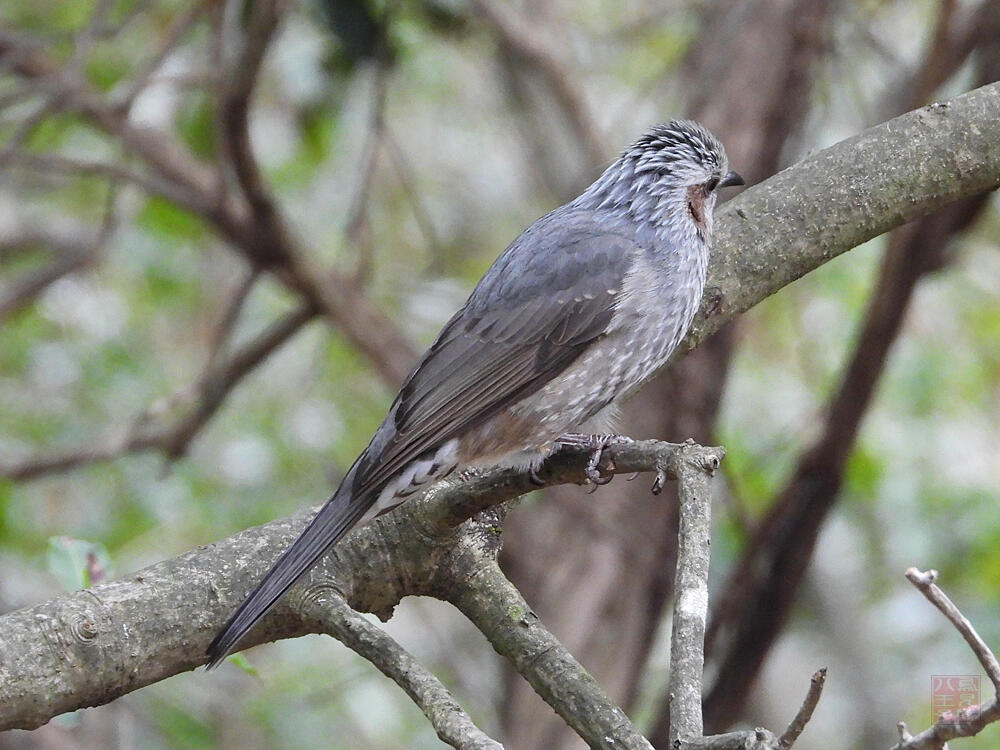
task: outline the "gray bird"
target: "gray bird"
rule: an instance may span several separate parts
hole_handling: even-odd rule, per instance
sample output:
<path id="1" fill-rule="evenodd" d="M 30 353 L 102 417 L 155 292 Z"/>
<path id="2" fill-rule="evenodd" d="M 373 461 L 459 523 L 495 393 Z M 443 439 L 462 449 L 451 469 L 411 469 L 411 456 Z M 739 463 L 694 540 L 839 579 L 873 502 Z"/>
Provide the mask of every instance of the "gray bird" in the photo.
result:
<path id="1" fill-rule="evenodd" d="M 351 528 L 391 509 L 420 488 L 462 467 L 501 463 L 536 470 L 559 443 L 585 444 L 592 450 L 587 473 L 594 484 L 603 482 L 597 469 L 602 451 L 616 436 L 582 434 L 604 432 L 611 407 L 664 365 L 691 325 L 703 292 L 717 189 L 745 182 L 729 168 L 722 143 L 698 122 L 675 120 L 651 129 L 630 146 L 581 196 L 536 221 L 504 251 L 482 278 L 463 307 L 450 320 L 404 384 L 372 440 L 347 473 L 338 489 L 239 607 L 208 648 L 209 666 L 214 666 L 235 648 L 242 636 Z"/>

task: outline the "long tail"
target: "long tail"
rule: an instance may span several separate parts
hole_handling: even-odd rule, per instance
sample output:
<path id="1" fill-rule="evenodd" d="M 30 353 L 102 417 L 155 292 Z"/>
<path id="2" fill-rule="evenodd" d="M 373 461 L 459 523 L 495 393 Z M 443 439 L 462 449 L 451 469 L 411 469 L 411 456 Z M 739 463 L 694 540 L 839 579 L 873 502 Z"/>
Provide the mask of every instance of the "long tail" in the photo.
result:
<path id="1" fill-rule="evenodd" d="M 376 493 L 366 493 L 362 496 L 353 495 L 354 476 L 357 468 L 355 463 L 334 494 L 319 511 L 302 533 L 286 550 L 230 618 L 209 646 L 206 653 L 209 657 L 208 668 L 214 668 L 233 651 L 243 637 L 277 602 L 288 589 L 303 575 L 342 537 L 354 526 L 376 499 Z"/>

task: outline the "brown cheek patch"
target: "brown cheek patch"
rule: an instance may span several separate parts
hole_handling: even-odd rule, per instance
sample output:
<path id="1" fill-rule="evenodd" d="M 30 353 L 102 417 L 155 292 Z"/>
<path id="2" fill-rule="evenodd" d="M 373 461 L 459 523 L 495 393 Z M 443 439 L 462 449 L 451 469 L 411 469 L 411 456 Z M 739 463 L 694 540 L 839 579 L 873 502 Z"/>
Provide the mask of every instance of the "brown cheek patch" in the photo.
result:
<path id="1" fill-rule="evenodd" d="M 687 201 L 689 211 L 700 232 L 705 230 L 705 194 L 701 186 L 690 186 L 687 190 Z"/>

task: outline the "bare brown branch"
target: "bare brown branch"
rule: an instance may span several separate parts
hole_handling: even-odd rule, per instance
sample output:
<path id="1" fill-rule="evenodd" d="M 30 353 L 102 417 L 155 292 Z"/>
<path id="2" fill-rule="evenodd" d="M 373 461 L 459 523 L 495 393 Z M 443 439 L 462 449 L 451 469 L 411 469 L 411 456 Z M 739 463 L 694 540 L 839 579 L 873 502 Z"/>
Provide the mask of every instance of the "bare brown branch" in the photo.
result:
<path id="1" fill-rule="evenodd" d="M 0 156 L 0 167 L 7 165 L 14 165 L 44 173 L 52 173 L 71 177 L 85 175 L 103 177 L 114 183 L 127 183 L 136 185 L 152 195 L 158 195 L 194 212 L 199 212 L 202 207 L 197 201 L 197 196 L 172 182 L 162 179 L 154 173 L 144 173 L 133 170 L 122 164 L 88 160 L 52 153 L 36 153 L 18 150 L 5 151 Z"/>
<path id="2" fill-rule="evenodd" d="M 441 682 L 397 642 L 381 629 L 347 605 L 343 598 L 334 592 L 328 592 L 325 597 L 309 601 L 315 611 L 311 613 L 304 606 L 304 615 L 311 615 L 325 624 L 323 630 L 365 658 L 401 687 L 426 716 L 443 742 L 459 750 L 503 750 L 502 745 L 489 737 L 475 725 L 471 718 Z"/>
<path id="3" fill-rule="evenodd" d="M 1000 720 L 1000 703 L 996 694 L 986 704 L 968 707 L 956 712 L 949 711 L 942 713 L 933 726 L 915 736 L 910 733 L 903 722 L 897 723 L 900 740 L 891 750 L 946 750 L 948 740 L 978 735 L 986 726 Z M 977 633 L 971 623 L 936 584 L 937 571 L 932 570 L 923 572 L 911 566 L 905 573 L 907 578 L 955 627 L 969 645 L 992 681 L 995 690 L 1000 690 L 1000 664 L 992 651 Z"/>
<path id="4" fill-rule="evenodd" d="M 357 249 L 357 255 L 351 275 L 355 284 L 363 286 L 372 276 L 372 251 L 368 226 L 368 207 L 373 180 L 378 161 L 379 152 L 385 129 L 384 114 L 388 72 L 383 62 L 377 62 L 375 67 L 371 98 L 371 112 L 366 140 L 362 150 L 359 170 L 359 182 L 353 194 L 344 227 L 344 233 L 347 241 Z"/>
<path id="5" fill-rule="evenodd" d="M 168 458 L 173 459 L 180 457 L 185 453 L 191 441 L 222 405 L 233 388 L 262 362 L 294 336 L 304 326 L 316 316 L 316 310 L 307 306 L 301 306 L 274 323 L 257 337 L 240 347 L 225 362 L 210 367 L 198 384 L 198 396 L 192 408 L 184 418 L 164 429 L 141 430 L 135 437 L 135 448 L 146 450 L 163 450 Z"/>
<path id="6" fill-rule="evenodd" d="M 789 481 L 755 531 L 717 601 L 708 633 L 708 649 L 720 662 L 719 676 L 706 697 L 706 725 L 721 730 L 738 714 L 769 649 L 783 627 L 812 554 L 821 526 L 838 499 L 845 466 L 893 345 L 901 329 L 914 289 L 925 275 L 941 267 L 953 238 L 972 225 L 988 201 L 987 194 L 977 195 L 893 232 L 858 340 L 833 398 L 826 408 L 821 434 L 802 455 Z M 981 79 L 995 81 L 997 49 L 982 60 Z M 726 678 L 734 673 L 743 676 L 739 681 Z"/>
<path id="7" fill-rule="evenodd" d="M 7 239 L 15 243 L 27 241 L 50 252 L 55 257 L 48 265 L 38 270 L 26 273 L 0 291 L 0 323 L 18 311 L 31 304 L 46 289 L 61 278 L 86 268 L 95 263 L 115 227 L 116 221 L 115 205 L 116 191 L 112 184 L 108 189 L 106 206 L 103 219 L 95 237 L 62 235 L 48 228 L 26 233 L 17 233 Z"/>
<path id="8" fill-rule="evenodd" d="M 810 681 L 810 686 L 806 696 L 798 712 L 785 731 L 778 739 L 778 745 L 781 750 L 787 750 L 793 746 L 810 720 L 815 709 L 821 697 L 828 670 L 824 667 L 814 673 Z"/>
<path id="9" fill-rule="evenodd" d="M 215 5 L 221 10 L 223 3 L 219 2 L 210 3 L 206 0 L 198 0 L 177 16 L 164 33 L 159 47 L 153 55 L 138 64 L 124 91 L 114 98 L 114 106 L 127 116 L 138 96 L 145 90 L 165 61 L 175 50 L 206 12 L 208 5 Z"/>
<path id="10" fill-rule="evenodd" d="M 912 566 L 905 573 L 907 579 L 936 607 L 940 610 L 962 636 L 973 651 L 996 690 L 1000 691 L 1000 663 L 982 638 L 976 631 L 972 624 L 936 583 L 938 573 L 934 570 L 923 572 Z"/>
<path id="11" fill-rule="evenodd" d="M 710 296 L 687 342 L 693 344 L 769 293 L 877 233 L 939 207 L 943 203 L 1000 186 L 1000 84 L 992 84 L 935 107 L 916 111 L 829 148 L 742 194 L 719 212 Z M 33 726 L 55 713 L 94 701 L 103 701 L 203 662 L 202 648 L 270 561 L 301 529 L 310 514 L 305 513 L 192 552 L 131 577 L 6 616 L 0 629 L 6 674 L 0 676 L 2 726 Z M 335 586 L 353 606 L 387 615 L 405 586 L 412 593 L 432 593 L 438 569 L 434 546 L 443 531 L 483 508 L 532 488 L 530 476 L 508 469 L 488 472 L 461 485 L 437 486 L 433 499 L 413 500 L 339 543 L 298 594 L 290 597 L 252 635 L 248 644 L 307 631 L 301 617 L 303 602 Z M 612 455 L 620 471 L 663 468 L 663 454 L 675 448 L 638 443 L 614 448 Z M 557 456 L 545 475 L 582 482 L 585 455 Z M 391 569 L 379 566 L 389 553 L 400 565 Z M 444 551 L 454 551 L 454 538 L 445 536 Z M 875 168 L 892 158 L 896 171 Z M 135 629 L 120 627 L 123 621 L 138 623 Z M 643 451 L 657 450 L 652 462 Z M 27 680 L 29 692 L 17 692 Z"/>
<path id="12" fill-rule="evenodd" d="M 518 16 L 516 10 L 511 5 L 491 0 L 473 0 L 474 5 L 481 15 L 490 25 L 501 41 L 530 63 L 544 80 L 565 113 L 575 136 L 586 152 L 588 161 L 595 165 L 603 164 L 609 154 L 609 149 L 583 92 L 566 65 L 558 59 L 554 50 L 543 35 L 525 19 Z"/>
<path id="13" fill-rule="evenodd" d="M 0 476 L 21 480 L 33 479 L 44 475 L 71 470 L 86 465 L 113 460 L 130 453 L 155 451 L 162 452 L 169 461 L 184 455 L 192 440 L 223 404 L 227 396 L 245 376 L 317 315 L 314 309 L 303 306 L 276 322 L 259 336 L 239 348 L 224 362 L 211 365 L 194 389 L 155 405 L 142 415 L 124 432 L 118 432 L 106 441 L 91 440 L 87 445 L 63 451 L 43 454 L 0 464 Z M 166 425 L 159 425 L 157 418 L 161 411 L 182 412 L 180 417 Z"/>
<path id="14" fill-rule="evenodd" d="M 710 478 L 718 468 L 725 454 L 724 450 L 696 448 L 692 445 L 674 458 L 674 473 L 679 477 L 678 496 L 680 502 L 677 563 L 674 589 L 675 597 L 671 639 L 670 674 L 667 691 L 670 715 L 670 748 L 703 735 L 702 705 L 702 681 L 704 670 L 704 640 L 709 598 L 708 582 L 711 536 L 711 505 L 712 499 Z"/>
<path id="15" fill-rule="evenodd" d="M 205 205 L 214 206 L 219 202 L 213 199 L 211 175 L 181 144 L 160 132 L 151 132 L 131 124 L 84 81 L 46 54 L 44 47 L 39 41 L 0 27 L 0 58 L 12 71 L 58 101 L 63 109 L 78 112 L 99 129 L 119 139 L 133 153 L 141 158 L 164 180 L 175 183 L 176 190 L 189 193 L 183 205 L 197 205 L 199 199 Z"/>
<path id="16" fill-rule="evenodd" d="M 224 191 L 216 170 L 199 162 L 186 147 L 168 134 L 137 127 L 92 88 L 52 59 L 39 41 L 0 27 L 0 60 L 15 73 L 58 100 L 63 108 L 80 113 L 96 128 L 119 140 L 130 153 L 140 158 L 148 169 L 148 177 L 104 166 L 80 164 L 81 168 L 133 181 L 173 201 L 204 218 L 254 264 L 268 266 L 281 281 L 303 296 L 307 305 L 323 312 L 374 366 L 376 372 L 389 384 L 399 385 L 417 359 L 410 340 L 348 278 L 312 269 L 299 251 L 261 177 L 250 145 L 247 120 L 254 82 L 286 0 L 269 0 L 254 5 L 238 73 L 227 88 L 223 114 L 234 147 L 232 165 L 245 195 L 243 200 Z M 69 167 L 59 156 L 43 156 L 49 167 Z"/>
<path id="17" fill-rule="evenodd" d="M 60 253 L 46 266 L 38 270 L 26 273 L 0 290 L 0 323 L 32 303 L 45 289 L 58 280 L 92 264 L 96 258 L 97 245 L 89 244 L 73 251 Z"/>
<path id="18" fill-rule="evenodd" d="M 241 51 L 229 72 L 220 106 L 220 115 L 229 162 L 246 201 L 259 234 L 248 248 L 252 250 L 251 261 L 263 267 L 288 268 L 291 264 L 289 251 L 293 244 L 284 220 L 273 197 L 260 172 L 251 142 L 249 128 L 249 112 L 258 77 L 270 42 L 277 30 L 285 3 L 283 0 L 262 0 L 251 4 Z"/>

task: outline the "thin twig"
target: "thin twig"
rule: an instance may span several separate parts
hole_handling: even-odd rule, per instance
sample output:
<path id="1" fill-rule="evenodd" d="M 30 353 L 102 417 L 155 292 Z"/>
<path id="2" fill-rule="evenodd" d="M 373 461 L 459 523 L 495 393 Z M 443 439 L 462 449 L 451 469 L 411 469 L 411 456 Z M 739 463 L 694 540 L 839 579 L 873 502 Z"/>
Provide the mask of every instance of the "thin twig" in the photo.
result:
<path id="1" fill-rule="evenodd" d="M 347 605 L 340 595 L 330 591 L 322 597 L 310 601 L 303 611 L 307 616 L 311 614 L 322 622 L 325 631 L 362 656 L 403 689 L 428 719 L 442 742 L 460 750 L 503 750 L 503 746 L 484 733 L 438 679 L 387 633 Z"/>
<path id="2" fill-rule="evenodd" d="M 89 20 L 82 30 L 76 34 L 74 41 L 74 50 L 69 66 L 79 75 L 86 64 L 87 58 L 94 44 L 100 37 L 106 26 L 107 17 L 115 3 L 115 0 L 98 0 Z"/>
<path id="3" fill-rule="evenodd" d="M 99 30 L 101 39 L 115 38 L 130 25 L 140 18 L 145 17 L 151 6 L 154 4 L 155 0 L 137 0 L 126 9 L 116 25 L 107 25 Z"/>
<path id="4" fill-rule="evenodd" d="M 61 253 L 56 259 L 42 268 L 29 272 L 7 285 L 0 295 L 0 323 L 35 300 L 44 290 L 60 279 L 92 264 L 95 258 L 94 251 L 96 245 L 89 244 L 78 251 Z"/>
<path id="5" fill-rule="evenodd" d="M 824 667 L 813 674 L 807 694 L 797 714 L 778 740 L 778 747 L 782 750 L 787 750 L 792 747 L 810 720 L 822 694 L 828 669 Z"/>
<path id="6" fill-rule="evenodd" d="M 36 109 L 22 118 L 16 127 L 4 141 L 3 148 L 0 152 L 0 170 L 11 162 L 11 157 L 32 134 L 41 122 L 56 112 L 60 107 L 56 97 L 48 97 L 43 99 Z"/>
<path id="7" fill-rule="evenodd" d="M 182 144 L 160 132 L 152 133 L 129 122 L 86 82 L 63 67 L 61 63 L 47 54 L 37 39 L 0 26 L 0 58 L 5 66 L 40 90 L 56 98 L 64 109 L 78 112 L 100 130 L 121 139 L 131 152 L 140 157 L 166 181 L 176 184 L 178 191 L 191 193 L 182 205 L 196 207 L 200 200 L 203 205 L 215 206 L 209 193 L 211 187 L 206 170 Z"/>
<path id="8" fill-rule="evenodd" d="M 388 72 L 387 67 L 382 61 L 377 61 L 375 65 L 371 96 L 372 102 L 368 131 L 358 169 L 360 178 L 352 198 L 344 227 L 344 233 L 347 241 L 357 249 L 357 256 L 352 273 L 353 280 L 358 285 L 363 285 L 370 278 L 372 271 L 372 258 L 371 245 L 366 229 L 368 222 L 368 204 L 379 152 L 385 129 L 384 114 L 386 100 Z"/>
<path id="9" fill-rule="evenodd" d="M 408 158 L 389 128 L 384 125 L 383 130 L 383 139 L 391 161 L 396 168 L 396 172 L 404 192 L 410 204 L 416 222 L 425 241 L 435 258 L 441 257 L 440 243 L 432 220 L 420 197 Z"/>
<path id="10" fill-rule="evenodd" d="M 18 86 L 7 92 L 0 93 L 0 111 L 17 106 L 38 96 L 38 91 L 29 86 Z"/>
<path id="11" fill-rule="evenodd" d="M 180 13 L 163 35 L 160 45 L 153 55 L 137 64 L 135 73 L 128 82 L 127 87 L 119 97 L 113 97 L 113 105 L 127 116 L 137 98 L 154 80 L 155 74 L 188 33 L 200 19 L 208 4 L 204 0 L 191 4 L 184 12 Z M 223 3 L 212 3 L 213 6 L 221 7 Z"/>
<path id="12" fill-rule="evenodd" d="M 903 721 L 897 724 L 899 740 L 892 750 L 945 750 L 948 741 L 957 738 L 974 736 L 987 726 L 1000 720 L 1000 703 L 996 695 L 984 705 L 966 707 L 957 712 L 947 711 L 941 714 L 933 725 L 917 735 L 912 735 Z M 974 629 L 971 623 L 935 583 L 938 573 L 934 570 L 923 572 L 912 566 L 905 573 L 907 578 L 955 627 L 970 646 L 994 685 L 995 690 L 1000 690 L 1000 667 L 994 654 Z"/>
<path id="13" fill-rule="evenodd" d="M 235 351 L 231 357 L 219 365 L 210 368 L 199 381 L 196 398 L 185 416 L 166 428 L 138 431 L 134 434 L 130 444 L 135 450 L 162 450 L 169 460 L 175 460 L 185 454 L 190 443 L 201 429 L 218 410 L 235 386 L 269 356 L 282 346 L 316 315 L 316 309 L 303 305 L 272 324 L 264 332 Z"/>
<path id="14" fill-rule="evenodd" d="M 274 236 L 283 236 L 287 234 L 270 190 L 263 178 L 253 151 L 249 129 L 249 114 L 251 101 L 264 58 L 271 40 L 277 30 L 284 4 L 283 0 L 262 0 L 252 5 L 241 50 L 229 73 L 221 103 L 221 121 L 225 130 L 228 158 L 238 183 L 257 221 Z M 270 252 L 278 253 L 282 248 L 270 247 Z M 261 246 L 272 245 L 271 236 Z M 260 259 L 266 264 L 275 259 Z"/>
<path id="15" fill-rule="evenodd" d="M 940 610 L 959 632 L 972 649 L 996 689 L 1000 692 L 1000 664 L 993 652 L 977 632 L 971 623 L 936 583 L 938 573 L 935 569 L 923 572 L 911 566 L 905 573 L 906 578 L 936 607 Z"/>
<path id="16" fill-rule="evenodd" d="M 219 320 L 214 327 L 209 337 L 209 345 L 208 370 L 219 362 L 223 350 L 238 320 L 246 300 L 260 277 L 259 269 L 251 268 L 236 285 L 234 290 L 230 295 Z"/>
<path id="17" fill-rule="evenodd" d="M 95 263 L 103 246 L 107 243 L 116 225 L 115 201 L 117 193 L 114 183 L 108 185 L 105 210 L 96 236 L 91 239 L 73 239 L 52 236 L 50 244 L 40 236 L 34 237 L 39 244 L 48 244 L 57 256 L 50 264 L 40 269 L 27 273 L 11 284 L 0 297 L 0 322 L 27 306 L 56 281 Z"/>
<path id="18" fill-rule="evenodd" d="M 92 227 L 75 221 L 71 221 L 62 226 L 49 221 L 42 225 L 23 226 L 16 224 L 10 227 L 4 226 L 0 235 L 0 263 L 4 263 L 38 249 L 44 249 L 60 254 L 76 254 L 85 253 L 90 245 L 88 234 L 92 231 Z"/>
<path id="19" fill-rule="evenodd" d="M 208 53 L 210 69 L 217 72 L 212 81 L 211 92 L 220 106 L 227 101 L 228 80 L 226 58 L 226 19 L 225 2 L 212 3 L 208 17 L 210 38 Z M 213 118 L 213 138 L 215 151 L 218 156 L 215 161 L 214 168 L 216 184 L 216 194 L 222 199 L 227 190 L 227 171 L 229 152 L 227 129 L 223 114 L 219 110 Z"/>
<path id="20" fill-rule="evenodd" d="M 568 68 L 556 55 L 548 40 L 552 37 L 541 32 L 533 22 L 519 16 L 512 5 L 491 0 L 473 0 L 473 4 L 485 20 L 489 23 L 500 39 L 535 68 L 546 83 L 565 114 L 579 143 L 586 154 L 588 163 L 596 165 L 604 163 L 609 153 L 609 148 L 603 137 L 594 113 L 588 104 L 583 91 Z"/>
<path id="21" fill-rule="evenodd" d="M 209 369 L 200 380 L 198 389 L 188 389 L 178 398 L 162 399 L 133 421 L 131 428 L 103 442 L 90 441 L 87 445 L 59 452 L 33 456 L 21 460 L 0 462 L 0 476 L 18 480 L 26 480 L 95 463 L 113 460 L 130 453 L 161 451 L 169 461 L 182 456 L 195 436 L 217 411 L 235 386 L 260 363 L 279 348 L 316 315 L 315 308 L 303 306 L 276 322 L 256 338 L 240 347 L 228 360 Z M 159 405 L 165 403 L 183 410 L 183 415 L 173 422 L 162 427 L 151 424 L 155 415 L 165 410 Z M 178 407 L 174 401 L 182 401 Z"/>
<path id="22" fill-rule="evenodd" d="M 198 197 L 172 181 L 161 179 L 157 174 L 145 174 L 132 170 L 121 164 L 88 160 L 52 153 L 36 153 L 19 150 L 13 150 L 0 153 L 0 166 L 10 164 L 42 172 L 60 173 L 70 176 L 90 175 L 104 177 L 115 182 L 126 182 L 134 184 L 151 194 L 160 196 L 194 212 L 201 213 L 203 206 Z"/>

